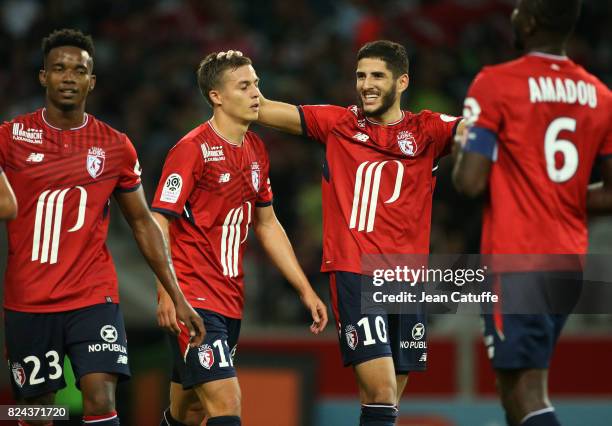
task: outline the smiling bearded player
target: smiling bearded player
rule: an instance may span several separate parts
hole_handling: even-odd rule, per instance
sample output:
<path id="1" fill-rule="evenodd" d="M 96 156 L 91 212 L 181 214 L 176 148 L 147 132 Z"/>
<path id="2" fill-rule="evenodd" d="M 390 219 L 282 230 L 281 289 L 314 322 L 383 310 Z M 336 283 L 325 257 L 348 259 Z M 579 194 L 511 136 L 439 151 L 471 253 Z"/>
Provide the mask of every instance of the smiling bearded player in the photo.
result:
<path id="1" fill-rule="evenodd" d="M 307 136 L 323 144 L 325 151 L 322 182 L 323 212 L 323 254 L 322 271 L 329 273 L 331 295 L 344 365 L 353 367 L 359 388 L 362 407 L 360 424 L 366 426 L 386 426 L 395 424 L 398 403 L 406 385 L 409 372 L 425 370 L 427 354 L 421 344 L 402 349 L 401 341 L 426 341 L 425 314 L 386 315 L 361 313 L 361 282 L 372 278 L 364 275 L 362 255 L 429 254 L 432 197 L 438 160 L 450 151 L 455 133 L 461 122 L 458 118 L 425 110 L 418 113 L 402 110 L 400 104 L 402 94 L 409 86 L 408 58 L 404 47 L 391 41 L 381 40 L 364 45 L 357 54 L 356 85 L 360 106 L 305 105 L 299 106 L 263 99 L 258 122 L 292 134 Z"/>

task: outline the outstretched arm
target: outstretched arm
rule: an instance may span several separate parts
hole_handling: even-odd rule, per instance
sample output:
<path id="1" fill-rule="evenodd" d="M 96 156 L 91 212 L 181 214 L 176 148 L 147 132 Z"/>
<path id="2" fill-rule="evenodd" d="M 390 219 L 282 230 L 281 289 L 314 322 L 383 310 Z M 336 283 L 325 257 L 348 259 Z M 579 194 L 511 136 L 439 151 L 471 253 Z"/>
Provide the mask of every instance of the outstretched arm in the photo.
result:
<path id="1" fill-rule="evenodd" d="M 265 99 L 260 92 L 260 104 L 258 122 L 263 125 L 284 132 L 297 135 L 302 135 L 302 126 L 299 111 L 295 105 Z M 218 53 L 217 58 L 237 56 L 244 56 L 241 51 L 230 50 Z"/>
<path id="2" fill-rule="evenodd" d="M 260 99 L 260 106 L 258 120 L 259 123 L 265 126 L 271 127 L 277 130 L 296 135 L 303 135 L 301 118 L 298 109 L 295 105 L 266 99 L 261 94 Z"/>
<path id="3" fill-rule="evenodd" d="M 276 217 L 272 206 L 255 208 L 254 228 L 256 235 L 262 246 L 274 264 L 295 289 L 304 305 L 310 312 L 313 319 L 313 323 L 310 328 L 312 333 L 317 334 L 324 330 L 328 320 L 326 306 L 315 293 L 298 262 L 290 242 L 283 228 Z"/>
<path id="4" fill-rule="evenodd" d="M 136 240 L 142 253 L 174 303 L 178 317 L 189 330 L 192 339 L 191 346 L 195 347 L 200 345 L 203 340 L 205 332 L 202 320 L 186 300 L 178 285 L 168 249 L 166 240 L 160 227 L 153 217 L 147 205 L 142 187 L 132 192 L 116 192 L 116 198 L 125 217 L 132 229 Z"/>
<path id="5" fill-rule="evenodd" d="M 593 215 L 608 214 L 612 213 L 612 156 L 608 156 L 602 161 L 601 166 L 602 182 L 595 184 L 589 186 L 587 197 L 587 209 L 588 213 Z"/>
<path id="6" fill-rule="evenodd" d="M 0 170 L 0 220 L 4 220 L 13 219 L 17 216 L 17 204 L 15 196 L 9 183 L 5 173 Z"/>

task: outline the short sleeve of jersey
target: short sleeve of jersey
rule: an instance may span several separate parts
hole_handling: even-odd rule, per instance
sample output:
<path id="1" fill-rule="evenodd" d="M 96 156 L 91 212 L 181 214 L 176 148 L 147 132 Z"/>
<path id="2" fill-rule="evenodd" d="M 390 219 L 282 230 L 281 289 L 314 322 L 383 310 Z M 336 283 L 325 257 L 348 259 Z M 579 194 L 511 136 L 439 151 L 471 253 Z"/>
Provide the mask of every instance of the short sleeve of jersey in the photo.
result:
<path id="1" fill-rule="evenodd" d="M 426 126 L 428 134 L 433 138 L 435 149 L 435 157 L 437 158 L 450 154 L 453 145 L 455 132 L 458 125 L 462 118 L 435 112 L 429 112 Z"/>
<path id="2" fill-rule="evenodd" d="M 200 146 L 195 142 L 188 140 L 182 140 L 169 151 L 164 164 L 161 177 L 158 185 L 152 205 L 152 209 L 159 212 L 176 216 L 181 216 L 184 206 L 203 170 L 203 159 Z"/>
<path id="3" fill-rule="evenodd" d="M 8 159 L 8 149 L 11 137 L 9 130 L 9 123 L 3 123 L 0 127 L 0 174 L 6 167 L 6 163 Z"/>
<path id="4" fill-rule="evenodd" d="M 607 135 L 605 137 L 599 153 L 600 156 L 605 157 L 612 157 L 612 120 L 609 123 Z M 612 105 L 612 91 L 608 91 L 607 94 L 608 101 L 608 105 Z M 607 115 L 609 109 L 605 110 Z"/>
<path id="5" fill-rule="evenodd" d="M 257 195 L 256 201 L 255 203 L 256 207 L 266 207 L 272 205 L 273 195 L 269 174 L 270 165 L 269 158 L 264 146 L 263 150 L 264 160 L 262 170 L 261 183 Z M 262 145 L 263 148 L 263 142 Z"/>
<path id="6" fill-rule="evenodd" d="M 474 127 L 484 128 L 498 135 L 501 123 L 501 110 L 497 103 L 497 98 L 495 94 L 499 93 L 499 82 L 495 83 L 493 75 L 486 68 L 477 75 L 469 89 L 464 104 L 463 115 L 466 120 L 467 127 Z"/>
<path id="7" fill-rule="evenodd" d="M 133 145 L 127 136 L 125 136 L 125 158 L 120 174 L 119 180 L 117 184 L 117 190 L 123 192 L 129 192 L 134 191 L 140 187 L 141 183 L 141 170 L 136 151 Z"/>
<path id="8" fill-rule="evenodd" d="M 338 106 L 328 105 L 303 105 L 298 107 L 302 126 L 302 131 L 303 135 L 314 139 L 326 145 L 328 135 L 338 120 L 346 113 L 346 109 Z"/>

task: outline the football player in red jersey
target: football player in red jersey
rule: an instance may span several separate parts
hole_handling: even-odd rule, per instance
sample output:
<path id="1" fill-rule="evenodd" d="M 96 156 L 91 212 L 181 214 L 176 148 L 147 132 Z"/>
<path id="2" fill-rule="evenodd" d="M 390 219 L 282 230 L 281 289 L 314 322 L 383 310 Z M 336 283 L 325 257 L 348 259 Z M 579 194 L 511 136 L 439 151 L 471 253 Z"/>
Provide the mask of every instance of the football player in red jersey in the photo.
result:
<path id="1" fill-rule="evenodd" d="M 483 69 L 474 80 L 465 99 L 464 114 L 468 122 L 467 134 L 452 173 L 457 190 L 473 196 L 487 192 L 483 223 L 481 252 L 488 255 L 523 254 L 522 262 L 509 265 L 496 255 L 496 284 L 501 285 L 502 299 L 509 300 L 522 284 L 536 292 L 554 285 L 553 292 L 562 297 L 567 290 L 562 285 L 574 281 L 580 285 L 580 273 L 559 261 L 567 257 L 528 255 L 584 255 L 587 251 L 587 213 L 612 213 L 612 125 L 610 119 L 612 99 L 609 89 L 596 78 L 566 56 L 566 44 L 579 17 L 580 0 L 519 0 L 512 15 L 517 47 L 527 53 L 519 59 Z M 552 306 L 544 312 L 532 312 L 528 315 L 507 315 L 500 312 L 484 316 L 486 346 L 496 374 L 501 400 L 509 425 L 551 426 L 560 425 L 549 400 L 547 381 L 549 363 L 558 337 L 570 311 L 558 312 Z M 588 187 L 592 167 L 599 156 L 603 184 Z"/>
<path id="2" fill-rule="evenodd" d="M 114 195 L 133 232 L 140 249 L 176 304 L 179 318 L 185 323 L 196 347 L 204 337 L 203 323 L 179 289 L 163 233 L 148 208 L 140 182 L 141 172 L 134 147 L 126 136 L 85 112 L 86 97 L 94 88 L 96 80 L 93 70 L 93 41 L 79 31 L 64 29 L 52 33 L 43 40 L 44 67 L 40 72 L 39 79 L 46 92 L 45 107 L 32 113 L 21 115 L 0 126 L 0 166 L 11 182 L 21 208 L 16 218 L 7 223 L 9 250 L 4 286 L 6 353 L 16 399 L 27 404 L 53 404 L 56 391 L 64 387 L 63 363 L 65 355 L 69 355 L 83 399 L 84 422 L 99 425 L 119 425 L 115 407 L 115 390 L 117 381 L 129 378 L 126 335 L 119 306 L 117 276 L 105 242 L 108 228 L 110 197 Z"/>
<path id="3" fill-rule="evenodd" d="M 14 219 L 17 215 L 18 211 L 17 204 L 14 193 L 6 176 L 0 168 L 0 220 L 5 220 Z"/>
<path id="4" fill-rule="evenodd" d="M 408 372 L 425 370 L 427 357 L 426 340 L 426 321 L 424 313 L 396 315 L 361 313 L 361 281 L 372 280 L 362 264 L 362 256 L 379 255 L 382 261 L 389 254 L 428 255 L 432 199 L 438 160 L 450 151 L 455 131 L 462 126 L 460 118 L 425 110 L 418 113 L 402 110 L 400 103 L 402 94 L 409 86 L 408 58 L 404 47 L 394 42 L 381 40 L 364 45 L 357 54 L 356 86 L 360 106 L 305 105 L 297 106 L 262 98 L 259 122 L 282 131 L 313 138 L 325 146 L 322 186 L 323 210 L 323 254 L 322 271 L 329 273 L 331 296 L 338 329 L 344 366 L 353 366 L 360 392 L 361 408 L 361 425 L 394 425 L 397 417 L 397 406 L 407 382 Z"/>
<path id="5" fill-rule="evenodd" d="M 272 208 L 272 190 L 269 178 L 269 161 L 266 149 L 260 138 L 247 128 L 258 118 L 260 101 L 259 80 L 248 58 L 241 56 L 225 58 L 211 52 L 201 63 L 197 73 L 200 90 L 213 109 L 213 117 L 188 133 L 171 149 L 165 161 L 161 178 L 153 203 L 156 218 L 171 242 L 171 253 L 179 281 L 187 297 L 203 318 L 208 334 L 199 348 L 187 348 L 185 338 L 171 339 L 175 358 L 170 394 L 171 406 L 164 413 L 162 425 L 199 425 L 206 414 L 208 425 L 237 426 L 241 424 L 241 395 L 233 360 L 238 340 L 244 302 L 244 275 L 242 258 L 251 224 L 264 250 L 296 291 L 313 318 L 311 331 L 317 335 L 327 324 L 326 308 L 310 285 L 297 260 L 290 243 Z M 166 327 L 177 327 L 173 308 L 165 292 L 160 287 L 159 324 Z M 272 412 L 270 424 L 274 423 Z"/>

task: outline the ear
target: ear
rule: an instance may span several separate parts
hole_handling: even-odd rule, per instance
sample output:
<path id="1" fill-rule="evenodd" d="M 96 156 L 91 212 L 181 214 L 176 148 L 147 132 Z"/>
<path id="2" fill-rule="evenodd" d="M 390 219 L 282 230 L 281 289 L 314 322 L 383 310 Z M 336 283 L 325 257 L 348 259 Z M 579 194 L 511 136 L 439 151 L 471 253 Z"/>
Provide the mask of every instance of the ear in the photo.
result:
<path id="1" fill-rule="evenodd" d="M 90 92 L 94 90 L 96 83 L 96 75 L 94 75 L 92 74 L 90 78 L 89 88 L 88 91 Z"/>
<path id="2" fill-rule="evenodd" d="M 44 69 L 40 69 L 42 70 L 39 70 L 39 81 L 42 87 L 46 87 L 47 86 L 46 81 L 46 72 Z"/>
<path id="3" fill-rule="evenodd" d="M 523 29 L 525 34 L 527 35 L 531 35 L 536 31 L 537 27 L 537 22 L 535 17 L 531 15 L 528 15 L 524 20 Z"/>
<path id="4" fill-rule="evenodd" d="M 404 91 L 408 88 L 409 84 L 409 78 L 408 74 L 403 74 L 398 78 L 397 83 L 397 88 L 400 93 Z"/>
<path id="5" fill-rule="evenodd" d="M 222 104 L 222 97 L 219 91 L 215 90 L 210 90 L 208 94 L 213 104 L 213 108 L 215 106 L 221 106 Z"/>

